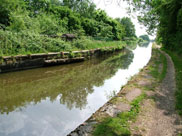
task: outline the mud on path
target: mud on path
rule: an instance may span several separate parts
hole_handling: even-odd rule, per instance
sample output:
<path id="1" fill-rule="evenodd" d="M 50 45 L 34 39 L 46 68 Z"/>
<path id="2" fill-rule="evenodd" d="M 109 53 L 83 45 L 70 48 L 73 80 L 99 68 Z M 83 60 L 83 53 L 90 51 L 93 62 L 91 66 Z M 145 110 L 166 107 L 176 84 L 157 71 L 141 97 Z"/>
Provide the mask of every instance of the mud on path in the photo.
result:
<path id="1" fill-rule="evenodd" d="M 167 69 L 165 77 L 162 81 L 162 82 L 158 84 L 155 80 L 154 82 L 152 83 L 157 85 L 153 91 L 147 91 L 147 98 L 142 102 L 141 106 L 141 110 L 135 122 L 130 124 L 130 128 L 132 132 L 132 135 L 139 136 L 177 136 L 182 133 L 182 120 L 181 118 L 175 110 L 175 71 L 173 63 L 169 55 L 164 52 L 160 51 L 166 58 L 167 62 Z M 159 71 L 161 71 L 161 67 L 159 67 Z"/>

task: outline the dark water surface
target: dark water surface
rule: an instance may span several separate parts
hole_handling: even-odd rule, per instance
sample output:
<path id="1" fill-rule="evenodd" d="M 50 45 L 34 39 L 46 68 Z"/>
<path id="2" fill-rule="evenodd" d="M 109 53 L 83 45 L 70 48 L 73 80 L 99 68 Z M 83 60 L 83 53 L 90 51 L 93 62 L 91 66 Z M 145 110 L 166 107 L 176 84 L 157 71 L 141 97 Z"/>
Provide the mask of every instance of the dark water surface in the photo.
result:
<path id="1" fill-rule="evenodd" d="M 104 56 L 87 61 L 79 63 L 72 64 L 53 67 L 43 68 L 3 74 L 0 75 L 0 136 L 64 136 L 73 130 L 87 119 L 116 93 L 120 90 L 121 86 L 125 85 L 130 77 L 139 72 L 139 70 L 147 64 L 151 56 L 151 44 L 148 46 L 138 47 L 132 51 L 127 50 L 107 56 Z"/>

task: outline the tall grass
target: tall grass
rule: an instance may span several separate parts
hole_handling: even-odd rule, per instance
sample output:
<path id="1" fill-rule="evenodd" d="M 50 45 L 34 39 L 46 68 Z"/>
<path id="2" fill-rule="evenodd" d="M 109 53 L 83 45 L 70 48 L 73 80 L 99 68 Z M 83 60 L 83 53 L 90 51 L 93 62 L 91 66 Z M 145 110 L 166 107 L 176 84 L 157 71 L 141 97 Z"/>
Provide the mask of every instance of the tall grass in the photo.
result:
<path id="1" fill-rule="evenodd" d="M 50 38 L 46 36 L 42 36 L 36 33 L 34 33 L 26 31 L 16 32 L 8 31 L 4 31 L 0 29 L 0 41 L 1 55 L 5 56 L 9 55 L 26 54 L 38 53 L 49 52 L 56 52 L 66 50 L 71 50 L 72 48 L 70 44 L 65 42 L 60 39 L 58 39 Z"/>
<path id="2" fill-rule="evenodd" d="M 108 47 L 123 48 L 125 45 L 126 47 L 126 42 L 120 41 L 104 41 L 92 40 L 84 38 L 84 39 L 75 40 L 72 44 L 72 46 L 77 48 L 78 49 L 88 49 L 101 48 Z"/>
<path id="3" fill-rule="evenodd" d="M 129 123 L 130 120 L 134 120 L 138 114 L 140 109 L 140 102 L 147 96 L 144 93 L 143 94 L 139 96 L 131 102 L 131 107 L 132 107 L 130 111 L 126 112 L 121 112 L 121 113 L 116 116 L 118 117 L 113 117 L 105 118 L 105 120 L 97 125 L 93 133 L 94 136 L 129 136 L 131 135 Z"/>
<path id="4" fill-rule="evenodd" d="M 0 29 L 0 56 L 6 56 L 10 55 L 10 56 L 14 55 L 39 53 L 56 52 L 65 51 L 82 50 L 100 48 L 108 47 L 117 48 L 122 48 L 127 45 L 126 44 L 125 42 L 121 41 L 103 41 L 91 40 L 86 37 L 72 41 L 68 42 L 64 41 L 60 38 L 53 38 L 43 35 L 41 35 L 35 32 L 30 32 L 26 30 L 19 32 L 7 31 Z"/>

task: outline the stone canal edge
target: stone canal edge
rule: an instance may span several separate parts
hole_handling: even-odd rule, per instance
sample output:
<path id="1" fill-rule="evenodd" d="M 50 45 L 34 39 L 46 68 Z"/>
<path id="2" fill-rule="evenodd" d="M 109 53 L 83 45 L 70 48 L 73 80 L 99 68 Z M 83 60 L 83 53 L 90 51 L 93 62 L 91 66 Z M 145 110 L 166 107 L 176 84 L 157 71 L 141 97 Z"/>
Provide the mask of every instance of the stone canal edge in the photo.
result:
<path id="1" fill-rule="evenodd" d="M 119 47 L 106 47 L 94 49 L 77 51 L 63 52 L 55 52 L 45 53 L 31 54 L 25 55 L 7 56 L 0 57 L 0 73 L 3 73 L 17 71 L 29 69 L 44 67 L 58 65 L 74 63 L 81 62 L 85 60 L 87 60 L 93 57 L 111 53 L 118 52 L 123 50 L 126 48 L 123 46 Z"/>
<path id="2" fill-rule="evenodd" d="M 175 110 L 175 72 L 173 63 L 170 57 L 165 53 L 154 47 L 152 50 L 152 55 L 151 59 L 147 65 L 136 75 L 132 77 L 128 83 L 123 87 L 122 87 L 120 92 L 105 104 L 98 110 L 87 120 L 68 135 L 69 136 L 92 136 L 95 128 L 97 124 L 98 124 L 106 118 L 111 117 L 116 117 L 120 113 L 125 112 L 129 112 L 132 108 L 132 102 L 142 95 L 146 97 L 139 103 L 140 107 L 139 113 L 137 115 L 134 120 L 128 120 L 129 128 L 131 135 L 146 136 L 170 136 L 177 135 L 182 133 L 182 119 Z M 166 69 L 164 64 L 166 59 Z M 162 61 L 162 55 L 165 59 Z"/>

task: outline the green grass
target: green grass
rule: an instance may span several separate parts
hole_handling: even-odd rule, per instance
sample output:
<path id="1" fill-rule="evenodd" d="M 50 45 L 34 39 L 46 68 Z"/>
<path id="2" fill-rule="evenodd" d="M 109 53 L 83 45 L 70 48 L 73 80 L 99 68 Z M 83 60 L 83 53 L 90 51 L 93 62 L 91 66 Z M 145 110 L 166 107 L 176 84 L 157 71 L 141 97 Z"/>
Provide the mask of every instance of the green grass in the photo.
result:
<path id="1" fill-rule="evenodd" d="M 120 41 L 102 41 L 92 40 L 84 38 L 84 39 L 75 40 L 75 41 L 71 43 L 74 48 L 75 46 L 75 48 L 83 50 L 84 49 L 90 49 L 101 48 L 110 47 L 121 48 L 125 46 L 126 46 L 126 42 Z"/>
<path id="2" fill-rule="evenodd" d="M 114 118 L 107 118 L 97 126 L 93 134 L 95 136 L 118 136 L 122 135 L 129 136 L 130 134 L 130 130 L 129 132 L 128 126 L 127 119 L 121 119 L 120 117 L 116 117 Z"/>
<path id="3" fill-rule="evenodd" d="M 135 119 L 139 112 L 140 108 L 140 102 L 144 99 L 146 95 L 144 93 L 131 102 L 131 110 L 128 112 L 123 112 L 117 115 L 117 117 L 112 117 L 114 118 L 108 117 L 110 118 L 105 118 L 103 122 L 99 123 L 96 127 L 94 132 L 93 133 L 94 136 L 130 136 L 131 134 L 129 125 L 128 121 L 133 120 Z"/>
<path id="4" fill-rule="evenodd" d="M 111 47 L 113 51 L 114 50 L 117 49 L 121 49 L 127 45 L 127 43 L 123 41 L 101 41 L 90 39 L 88 38 L 90 37 L 82 37 L 79 39 L 72 41 L 64 41 L 60 38 L 52 38 L 47 36 L 41 35 L 37 33 L 24 31 L 18 32 L 19 33 L 8 31 L 4 31 L 0 29 L 0 48 L 1 48 L 0 52 L 0 56 L 6 56 L 23 55 L 40 53 L 57 52 L 66 51 L 85 50 L 100 48 Z"/>
<path id="5" fill-rule="evenodd" d="M 167 60 L 165 56 L 165 55 L 162 54 L 159 50 L 155 49 L 153 49 L 154 52 L 156 56 L 156 61 L 154 61 L 154 65 L 149 67 L 150 71 L 150 74 L 159 81 L 161 82 L 165 77 L 167 70 Z M 159 71 L 160 68 L 160 64 L 162 64 L 162 69 L 163 70 Z M 157 55 L 159 55 L 159 59 L 157 59 L 158 58 Z"/>
<path id="6" fill-rule="evenodd" d="M 173 52 L 165 50 L 171 57 L 173 61 L 175 66 L 176 76 L 176 86 L 177 84 L 176 93 L 176 108 L 180 115 L 182 115 L 182 55 L 179 55 L 175 52 Z"/>
<path id="7" fill-rule="evenodd" d="M 159 81 L 161 81 L 165 78 L 167 71 L 167 58 L 164 56 L 166 55 L 160 54 L 160 61 L 163 65 L 162 71 L 159 75 Z"/>
<path id="8" fill-rule="evenodd" d="M 140 111 L 140 104 L 142 101 L 146 96 L 147 95 L 143 92 L 142 94 L 130 103 L 131 107 L 131 110 L 128 112 L 123 112 L 117 115 L 117 117 L 112 117 L 114 118 L 108 117 L 110 118 L 105 118 L 104 121 L 103 121 L 97 125 L 96 125 L 95 129 L 93 133 L 94 136 L 127 136 L 131 135 L 129 123 L 129 121 L 135 121 L 135 120 L 137 116 Z M 152 64 L 148 66 L 150 73 L 156 80 L 156 82 L 161 82 L 165 77 L 167 70 L 167 60 L 165 56 L 159 50 L 155 49 L 153 49 Z M 150 88 L 145 88 L 143 89 L 144 91 L 154 89 L 156 85 L 155 85 Z M 162 69 L 160 67 L 162 63 Z M 155 96 L 153 99 L 155 100 Z M 160 68 L 161 70 L 159 70 Z M 182 98 L 181 99 L 182 101 Z"/>
<path id="9" fill-rule="evenodd" d="M 93 133 L 94 136 L 127 136 L 131 135 L 129 123 L 129 121 L 135 121 L 136 118 L 140 111 L 140 104 L 142 101 L 146 96 L 147 95 L 143 92 L 142 94 L 130 103 L 131 107 L 131 110 L 128 112 L 122 112 L 115 117 L 111 118 L 111 117 L 103 119 L 105 120 L 103 121 L 97 125 L 96 125 L 95 129 Z M 156 82 L 161 82 L 165 77 L 167 70 L 167 60 L 165 56 L 159 50 L 155 49 L 153 49 L 152 64 L 148 66 L 150 73 L 156 80 Z M 156 85 L 155 85 L 150 88 L 144 88 L 143 91 L 154 89 Z M 160 71 L 159 69 L 161 65 L 162 63 L 162 68 Z M 155 96 L 153 99 L 155 100 Z"/>
<path id="10" fill-rule="evenodd" d="M 158 67 L 159 69 L 160 60 L 156 58 L 159 58 L 157 56 L 159 55 L 159 51 L 155 49 L 153 49 L 153 54 L 156 54 L 154 56 L 155 58 L 154 59 L 156 60 L 153 65 L 149 66 L 150 73 L 153 77 L 158 79 L 159 74 Z"/>

